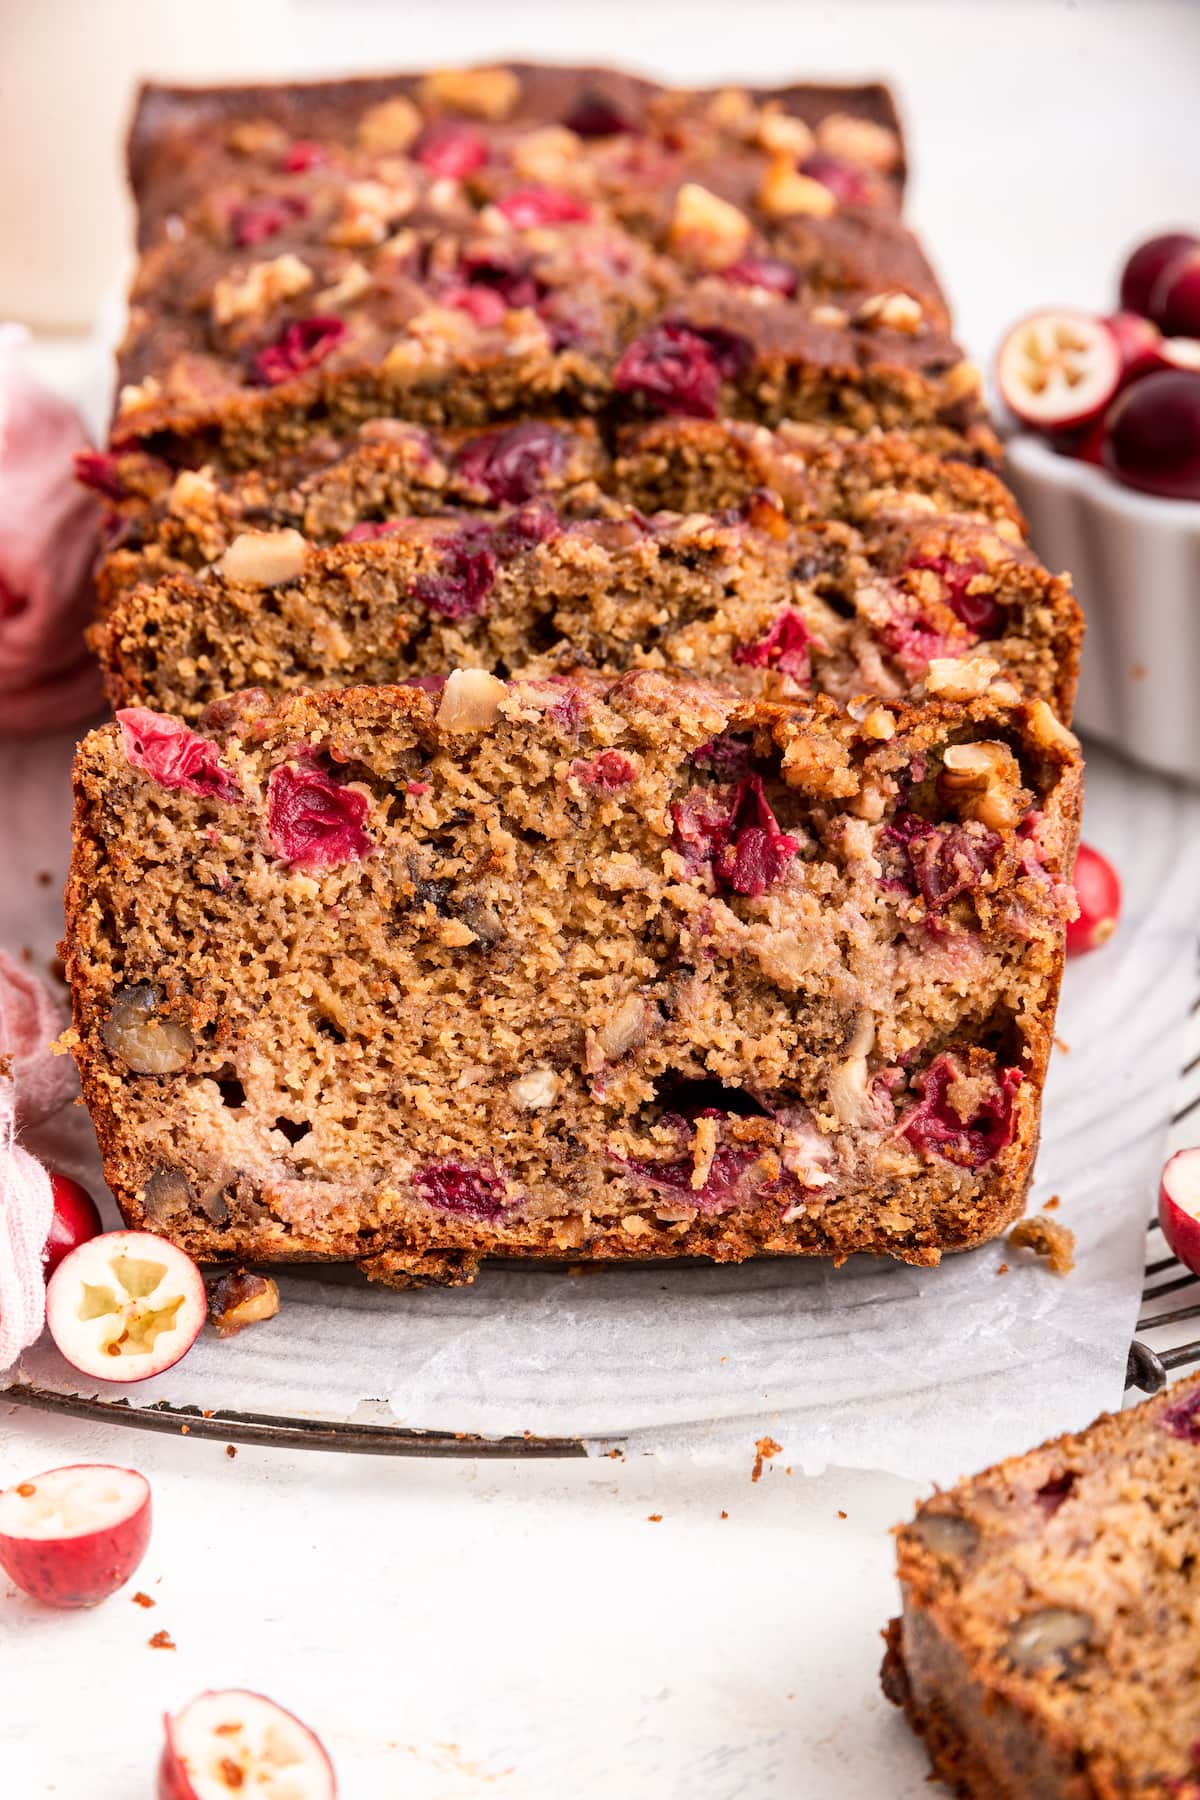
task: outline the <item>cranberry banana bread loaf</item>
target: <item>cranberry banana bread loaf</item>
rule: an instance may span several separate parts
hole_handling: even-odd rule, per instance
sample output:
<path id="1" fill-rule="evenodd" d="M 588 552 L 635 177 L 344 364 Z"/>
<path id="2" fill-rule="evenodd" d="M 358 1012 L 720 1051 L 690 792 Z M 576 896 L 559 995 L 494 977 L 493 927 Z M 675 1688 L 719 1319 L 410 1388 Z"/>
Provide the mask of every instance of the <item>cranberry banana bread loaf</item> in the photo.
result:
<path id="1" fill-rule="evenodd" d="M 887 101 L 877 90 L 684 95 L 643 88 L 634 129 L 580 131 L 576 108 L 593 84 L 591 73 L 505 69 L 278 89 L 147 90 L 134 126 L 131 161 L 143 248 L 120 365 L 122 389 L 112 435 L 118 443 L 147 442 L 175 462 L 255 463 L 295 447 L 317 431 L 344 431 L 376 415 L 464 427 L 545 412 L 815 420 L 934 428 L 969 435 L 983 423 L 977 376 L 948 336 L 945 300 L 918 244 L 887 207 L 901 153 Z"/>
<path id="2" fill-rule="evenodd" d="M 984 1800 L 1193 1800 L 1200 1794 L 1200 1609 L 1197 1604 L 1197 1570 L 1200 1566 L 1200 1379 L 1199 1375 L 1118 1416 L 1104 1416 L 1080 1435 L 1067 1435 L 934 1496 L 897 1535 L 904 1616 L 891 1623 L 884 1687 L 924 1738 L 936 1773 L 961 1796 Z"/>
<path id="3" fill-rule="evenodd" d="M 1031 1168 L 1061 965 L 1081 789 L 1077 747 L 1044 702 L 928 702 L 920 708 L 773 704 L 656 673 L 511 682 L 465 670 L 434 692 L 383 687 L 217 703 L 198 732 L 138 707 L 86 739 L 77 754 L 75 839 L 63 950 L 74 999 L 73 1045 L 112 1187 L 129 1222 L 165 1233 L 199 1258 L 346 1259 L 387 1280 L 469 1279 L 481 1256 L 627 1258 L 878 1252 L 920 1264 L 988 1239 L 1019 1214 Z"/>

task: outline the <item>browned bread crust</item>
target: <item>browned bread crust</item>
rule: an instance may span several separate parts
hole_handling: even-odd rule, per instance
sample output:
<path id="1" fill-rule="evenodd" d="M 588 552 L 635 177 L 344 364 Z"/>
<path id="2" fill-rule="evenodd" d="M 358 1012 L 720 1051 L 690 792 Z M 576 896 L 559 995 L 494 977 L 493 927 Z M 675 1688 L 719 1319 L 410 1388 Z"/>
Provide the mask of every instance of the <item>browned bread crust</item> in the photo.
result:
<path id="1" fill-rule="evenodd" d="M 904 1613 L 886 1632 L 883 1687 L 924 1740 L 936 1775 L 965 1800 L 1185 1800 L 1200 1790 L 1200 1645 L 1192 1575 L 1200 1547 L 1194 1496 L 1200 1468 L 1200 1377 L 1193 1377 L 1143 1405 L 1054 1440 L 933 1497 L 897 1535 Z"/>
<path id="2" fill-rule="evenodd" d="M 983 423 L 977 378 L 948 336 L 945 298 L 918 244 L 893 215 L 904 161 L 889 97 L 878 87 L 679 94 L 620 76 L 522 67 L 274 88 L 144 91 L 129 151 L 144 253 L 133 290 L 114 439 L 152 442 L 176 461 L 202 456 L 249 464 L 290 449 L 317 430 L 393 414 L 433 424 L 465 425 L 530 412 L 600 413 L 614 419 L 670 413 L 930 428 L 967 437 Z M 627 121 L 616 133 L 570 129 L 585 101 Z M 437 133 L 465 134 L 471 154 L 444 166 Z"/>
<path id="3" fill-rule="evenodd" d="M 468 1277 L 481 1255 L 611 1259 L 877 1252 L 924 1264 L 992 1237 L 1020 1212 L 1032 1164 L 1059 977 L 1080 795 L 1077 748 L 1043 703 L 870 708 L 857 719 L 822 700 L 806 708 L 740 700 L 728 691 L 642 672 L 611 681 L 500 683 L 456 675 L 442 694 L 383 688 L 224 703 L 197 739 L 138 714 L 88 737 L 77 754 L 75 835 L 63 953 L 74 998 L 73 1046 L 112 1188 L 128 1220 L 165 1233 L 201 1259 L 353 1259 L 386 1279 Z"/>

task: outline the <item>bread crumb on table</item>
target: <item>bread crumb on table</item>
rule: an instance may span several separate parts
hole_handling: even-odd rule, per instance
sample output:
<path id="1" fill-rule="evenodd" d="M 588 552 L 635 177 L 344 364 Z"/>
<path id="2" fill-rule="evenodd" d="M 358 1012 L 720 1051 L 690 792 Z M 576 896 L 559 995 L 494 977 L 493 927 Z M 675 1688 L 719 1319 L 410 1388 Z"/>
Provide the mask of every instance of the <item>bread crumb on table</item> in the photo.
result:
<path id="1" fill-rule="evenodd" d="M 1060 1276 L 1068 1274 L 1074 1267 L 1075 1234 L 1071 1229 L 1041 1215 L 1019 1220 L 1008 1234 L 1006 1241 L 1014 1249 L 1030 1248 L 1037 1256 L 1046 1258 L 1053 1273 Z"/>
<path id="2" fill-rule="evenodd" d="M 768 1460 L 781 1452 L 782 1446 L 775 1440 L 767 1435 L 756 1441 L 756 1454 L 751 1476 L 752 1483 L 756 1483 L 761 1479 L 764 1462 Z"/>
<path id="3" fill-rule="evenodd" d="M 177 1647 L 167 1630 L 158 1630 L 148 1641 L 148 1647 L 174 1651 Z"/>

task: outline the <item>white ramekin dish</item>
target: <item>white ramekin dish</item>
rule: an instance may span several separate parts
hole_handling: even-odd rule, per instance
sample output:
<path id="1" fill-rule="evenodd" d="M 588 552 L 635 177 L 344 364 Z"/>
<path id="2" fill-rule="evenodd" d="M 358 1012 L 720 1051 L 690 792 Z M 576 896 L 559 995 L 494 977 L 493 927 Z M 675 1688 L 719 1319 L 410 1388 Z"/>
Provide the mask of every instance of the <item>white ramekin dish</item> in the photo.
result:
<path id="1" fill-rule="evenodd" d="M 1124 487 L 1100 467 L 1059 455 L 1034 436 L 1018 435 L 1007 443 L 1007 479 L 1028 518 L 1033 546 L 1052 571 L 1070 570 L 1087 624 L 1075 721 L 1078 729 L 1165 773 L 1200 783 L 1200 503 L 1156 498 Z"/>

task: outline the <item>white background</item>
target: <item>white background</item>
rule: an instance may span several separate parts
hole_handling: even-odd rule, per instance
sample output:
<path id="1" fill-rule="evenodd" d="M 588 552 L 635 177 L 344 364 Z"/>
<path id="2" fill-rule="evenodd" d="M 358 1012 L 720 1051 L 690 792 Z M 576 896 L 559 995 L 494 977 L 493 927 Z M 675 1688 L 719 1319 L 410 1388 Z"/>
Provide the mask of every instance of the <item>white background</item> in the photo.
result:
<path id="1" fill-rule="evenodd" d="M 323 1732 L 350 1800 L 610 1797 L 721 1800 L 777 1794 L 815 1800 L 913 1800 L 925 1793 L 923 1760 L 876 1690 L 877 1632 L 894 1606 L 888 1526 L 909 1512 L 918 1488 L 880 1475 L 787 1476 L 785 1450 L 752 1485 L 753 1446 L 718 1469 L 652 1460 L 511 1465 L 291 1456 L 70 1425 L 15 1411 L 0 1414 L 0 1482 L 73 1459 L 133 1460 L 153 1481 L 158 1525 L 139 1582 L 158 1602 L 148 1613 L 120 1595 L 92 1614 L 53 1616 L 0 1591 L 0 1792 L 65 1800 L 135 1800 L 152 1792 L 160 1712 L 207 1686 L 248 1685 L 275 1694 Z M 1196 122 L 1200 8 L 1181 4 L 713 4 L 329 5 L 271 0 L 173 5 L 2 0 L 0 17 L 0 231 L 9 250 L 0 273 L 0 308 L 44 322 L 82 322 L 122 261 L 114 134 L 135 69 L 178 76 L 403 66 L 512 53 L 614 60 L 683 80 L 883 73 L 894 79 L 907 117 L 914 172 L 911 208 L 946 276 L 969 348 L 982 357 L 1012 314 L 1049 299 L 1105 305 L 1125 245 L 1159 226 L 1200 220 Z M 174 1653 L 146 1647 L 157 1628 L 171 1632 Z"/>

